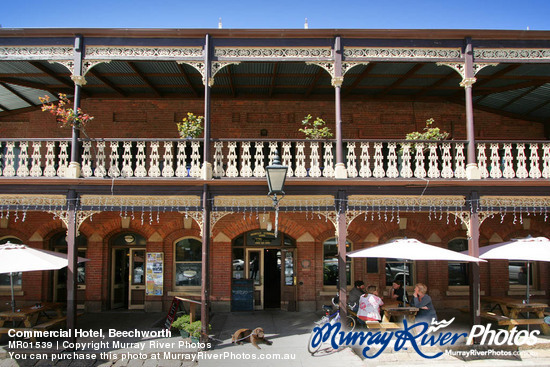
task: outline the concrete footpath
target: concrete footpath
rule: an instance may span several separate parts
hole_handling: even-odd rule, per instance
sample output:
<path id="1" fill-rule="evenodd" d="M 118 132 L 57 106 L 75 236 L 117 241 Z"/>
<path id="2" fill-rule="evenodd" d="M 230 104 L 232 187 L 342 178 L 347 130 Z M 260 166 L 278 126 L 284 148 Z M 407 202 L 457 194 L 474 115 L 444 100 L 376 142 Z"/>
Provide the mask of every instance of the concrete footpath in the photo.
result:
<path id="1" fill-rule="evenodd" d="M 9 348 L 7 336 L 0 339 L 0 367 L 23 366 L 137 366 L 175 366 L 179 367 L 196 366 L 202 367 L 219 366 L 282 366 L 286 367 L 301 366 L 424 366 L 428 363 L 437 366 L 550 366 L 550 340 L 548 336 L 540 337 L 536 345 L 493 349 L 467 346 L 462 342 L 452 346 L 434 347 L 424 347 L 420 350 L 428 356 L 443 352 L 441 356 L 434 359 L 426 359 L 419 355 L 409 343 L 397 352 L 391 345 L 373 360 L 362 357 L 363 347 L 345 347 L 335 351 L 325 344 L 313 356 L 308 352 L 307 345 L 314 322 L 320 318 L 320 313 L 268 311 L 238 313 L 216 313 L 212 319 L 212 348 L 205 351 L 175 333 L 170 337 L 144 337 L 132 335 L 109 337 L 107 330 L 151 332 L 161 332 L 165 315 L 139 312 L 105 312 L 97 314 L 87 314 L 79 319 L 78 328 L 84 330 L 103 330 L 104 337 L 82 337 L 77 340 L 83 347 L 77 352 L 62 351 L 63 339 L 39 339 L 40 343 L 52 341 L 54 345 L 51 349 L 44 345 L 33 345 L 29 348 Z M 237 345 L 231 343 L 232 333 L 241 328 L 251 328 L 262 327 L 272 345 L 260 344 L 260 350 L 249 343 Z M 457 316 L 456 321 L 445 331 L 458 332 L 469 332 L 469 327 L 460 313 L 444 315 L 446 319 Z M 372 349 L 368 355 L 377 351 Z"/>

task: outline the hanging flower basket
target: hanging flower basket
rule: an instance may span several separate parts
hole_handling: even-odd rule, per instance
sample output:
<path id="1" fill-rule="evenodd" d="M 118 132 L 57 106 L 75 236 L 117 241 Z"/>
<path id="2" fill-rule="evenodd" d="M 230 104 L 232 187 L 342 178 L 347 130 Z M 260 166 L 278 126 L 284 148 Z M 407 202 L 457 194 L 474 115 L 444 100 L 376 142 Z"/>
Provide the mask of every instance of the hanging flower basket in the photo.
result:
<path id="1" fill-rule="evenodd" d="M 39 97 L 39 99 L 42 104 L 42 111 L 49 112 L 56 117 L 56 121 L 60 124 L 60 127 L 73 127 L 81 129 L 90 121 L 95 118 L 85 113 L 79 108 L 75 109 L 66 107 L 70 104 L 66 94 L 59 93 L 57 104 L 50 102 L 49 96 Z"/>
<path id="2" fill-rule="evenodd" d="M 204 116 L 196 116 L 192 113 L 188 111 L 187 117 L 183 118 L 182 122 L 177 123 L 177 128 L 181 138 L 188 138 L 186 139 L 198 138 L 202 133 L 204 128 L 203 125 Z"/>

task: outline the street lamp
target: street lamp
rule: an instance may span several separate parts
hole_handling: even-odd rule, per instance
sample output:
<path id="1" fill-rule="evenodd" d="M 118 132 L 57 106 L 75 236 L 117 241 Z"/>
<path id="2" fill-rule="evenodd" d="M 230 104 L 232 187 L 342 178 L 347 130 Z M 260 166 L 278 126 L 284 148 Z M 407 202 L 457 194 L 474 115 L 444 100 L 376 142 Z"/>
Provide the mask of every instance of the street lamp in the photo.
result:
<path id="1" fill-rule="evenodd" d="M 276 151 L 271 165 L 266 167 L 266 174 L 269 190 L 268 196 L 272 199 L 275 210 L 275 229 L 274 234 L 276 238 L 278 234 L 278 221 L 279 201 L 283 198 L 285 194 L 283 190 L 286 178 L 288 167 L 281 165 L 280 159 Z M 278 194 L 281 197 L 277 197 Z"/>

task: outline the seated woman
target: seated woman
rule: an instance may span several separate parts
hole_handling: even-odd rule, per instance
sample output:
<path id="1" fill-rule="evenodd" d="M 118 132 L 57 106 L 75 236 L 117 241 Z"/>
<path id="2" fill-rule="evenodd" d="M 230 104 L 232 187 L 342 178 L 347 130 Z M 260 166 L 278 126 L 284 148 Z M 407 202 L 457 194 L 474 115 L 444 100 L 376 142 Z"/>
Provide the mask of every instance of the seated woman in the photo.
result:
<path id="1" fill-rule="evenodd" d="M 361 296 L 359 302 L 359 309 L 357 313 L 358 318 L 365 321 L 381 321 L 380 310 L 380 306 L 384 304 L 381 298 L 378 296 L 377 287 L 373 285 L 367 286 L 367 294 Z"/>
<path id="2" fill-rule="evenodd" d="M 411 303 L 412 306 L 419 308 L 419 310 L 416 316 L 416 322 L 426 322 L 431 325 L 432 319 L 437 320 L 437 315 L 430 296 L 426 294 L 427 292 L 427 287 L 424 283 L 419 283 L 415 285 L 414 292 L 414 297 Z"/>

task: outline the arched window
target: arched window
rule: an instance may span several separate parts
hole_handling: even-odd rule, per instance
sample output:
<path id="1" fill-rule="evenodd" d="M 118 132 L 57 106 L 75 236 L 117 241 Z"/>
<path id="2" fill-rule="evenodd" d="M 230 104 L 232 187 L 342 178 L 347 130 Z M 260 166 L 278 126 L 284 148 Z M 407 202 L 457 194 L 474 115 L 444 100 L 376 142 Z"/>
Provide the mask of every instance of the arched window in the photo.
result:
<path id="1" fill-rule="evenodd" d="M 10 273 L 0 274 L 0 288 L 7 288 L 7 289 L 11 288 L 10 281 Z M 21 289 L 22 281 L 22 272 L 17 272 L 12 274 L 13 280 L 14 289 Z M 17 238 L 13 237 L 7 237 L 0 239 L 0 244 L 4 244 L 8 242 L 15 244 L 22 244 L 22 241 Z"/>
<path id="2" fill-rule="evenodd" d="M 174 260 L 175 258 L 175 287 L 201 287 L 202 269 L 202 242 L 193 238 L 184 238 L 175 243 Z"/>
<path id="3" fill-rule="evenodd" d="M 448 262 L 448 286 L 462 286 L 469 285 L 469 267 L 468 263 L 460 262 L 462 263 L 452 262 Z M 448 249 L 452 251 L 460 252 L 468 250 L 468 239 L 457 238 L 452 240 L 448 244 Z"/>
<path id="4" fill-rule="evenodd" d="M 336 286 L 338 278 L 338 245 L 337 238 L 333 238 L 326 240 L 323 244 L 323 286 Z M 347 257 L 346 260 L 346 284 L 350 285 L 351 281 L 351 258 Z M 346 253 L 352 250 L 351 242 L 346 241 Z"/>

